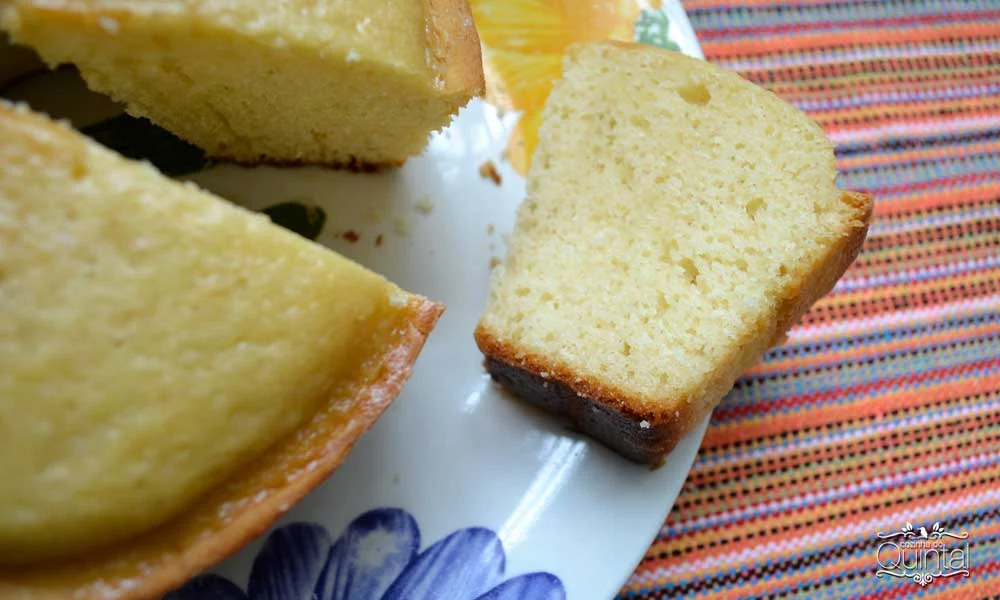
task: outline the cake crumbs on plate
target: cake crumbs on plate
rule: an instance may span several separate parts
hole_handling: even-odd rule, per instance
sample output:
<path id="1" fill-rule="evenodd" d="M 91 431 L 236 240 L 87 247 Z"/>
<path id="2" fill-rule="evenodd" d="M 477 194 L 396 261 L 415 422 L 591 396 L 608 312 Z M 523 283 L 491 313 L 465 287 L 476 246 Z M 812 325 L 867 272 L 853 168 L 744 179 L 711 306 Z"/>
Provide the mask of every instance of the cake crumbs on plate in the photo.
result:
<path id="1" fill-rule="evenodd" d="M 491 257 L 490 258 L 489 264 L 491 270 L 502 264 L 502 260 L 499 257 L 493 256 Z"/>
<path id="2" fill-rule="evenodd" d="M 351 243 L 354 243 L 360 240 L 360 236 L 358 233 L 353 230 L 348 230 L 343 233 L 341 237 L 345 240 Z"/>
<path id="3" fill-rule="evenodd" d="M 492 224 L 488 224 L 486 230 L 489 235 L 490 235 L 494 234 L 495 230 L 495 226 Z"/>
<path id="4" fill-rule="evenodd" d="M 417 200 L 414 206 L 417 211 L 423 215 L 427 215 L 431 214 L 434 208 L 434 205 L 430 197 L 425 195 Z"/>
<path id="5" fill-rule="evenodd" d="M 402 237 L 408 236 L 410 232 L 409 222 L 401 217 L 395 217 L 393 221 L 394 230 L 396 234 Z"/>
<path id="6" fill-rule="evenodd" d="M 502 183 L 502 178 L 495 165 L 491 160 L 487 160 L 479 167 L 479 173 L 482 178 L 492 180 L 495 185 L 500 186 Z"/>
<path id="7" fill-rule="evenodd" d="M 375 239 L 375 246 L 378 247 L 382 245 L 383 240 L 383 236 L 382 234 L 378 234 Z"/>

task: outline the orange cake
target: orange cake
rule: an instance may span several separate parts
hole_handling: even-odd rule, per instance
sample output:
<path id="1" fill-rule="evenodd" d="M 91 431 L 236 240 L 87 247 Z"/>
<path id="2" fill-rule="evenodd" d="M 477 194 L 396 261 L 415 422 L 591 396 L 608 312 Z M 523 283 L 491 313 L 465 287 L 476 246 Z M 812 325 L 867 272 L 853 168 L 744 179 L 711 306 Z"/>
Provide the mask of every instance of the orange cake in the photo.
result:
<path id="1" fill-rule="evenodd" d="M 338 465 L 354 443 L 398 394 L 442 307 L 407 292 L 353 262 L 271 223 L 266 216 L 239 208 L 194 187 L 165 178 L 148 165 L 124 159 L 65 126 L 8 104 L 0 104 L 0 383 L 0 468 L 6 479 L 0 490 L 0 598 L 153 598 L 223 558 L 259 534 Z"/>
<path id="2" fill-rule="evenodd" d="M 248 163 L 260 162 L 336 164 L 360 167 L 399 164 L 425 147 L 429 133 L 445 126 L 460 107 L 484 87 L 479 41 L 467 0 L 290 0 L 278 2 L 203 0 L 11 0 L 1 22 L 16 42 L 33 47 L 48 64 L 74 63 L 90 87 L 125 103 L 130 114 L 146 118 L 216 156 Z"/>
<path id="3" fill-rule="evenodd" d="M 650 46 L 604 42 L 574 48 L 543 112 L 539 142 L 505 262 L 493 272 L 489 300 L 474 336 L 494 378 L 521 396 L 568 418 L 581 429 L 632 460 L 656 463 L 713 410 L 734 383 L 818 298 L 826 294 L 856 256 L 864 240 L 871 212 L 870 198 L 837 189 L 834 151 L 820 128 L 795 108 L 730 72 L 698 60 Z"/>

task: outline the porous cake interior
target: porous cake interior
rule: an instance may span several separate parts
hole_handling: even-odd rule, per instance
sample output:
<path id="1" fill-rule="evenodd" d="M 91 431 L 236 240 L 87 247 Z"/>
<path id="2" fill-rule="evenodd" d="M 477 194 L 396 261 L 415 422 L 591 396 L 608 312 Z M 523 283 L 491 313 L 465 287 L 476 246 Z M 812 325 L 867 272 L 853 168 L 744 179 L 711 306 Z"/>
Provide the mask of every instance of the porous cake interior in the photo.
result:
<path id="1" fill-rule="evenodd" d="M 777 316 L 806 269 L 814 268 L 857 211 L 834 185 L 836 170 L 830 145 L 817 125 L 768 93 L 716 68 L 696 67 L 694 60 L 674 53 L 642 51 L 606 44 L 577 49 L 567 60 L 564 77 L 548 100 L 528 183 L 528 197 L 521 208 L 505 265 L 495 271 L 489 302 L 481 326 L 497 342 L 575 373 L 577 378 L 600 382 L 649 407 L 664 408 L 669 401 L 696 398 L 749 339 L 774 336 Z"/>
<path id="2" fill-rule="evenodd" d="M 421 0 L 365 0 L 361 2 L 301 0 L 262 3 L 256 0 L 191 2 L 156 0 L 90 0 L 86 2 L 19 0 L 8 11 L 5 24 L 16 41 L 34 46 L 49 63 L 75 62 L 90 86 L 125 102 L 131 113 L 148 118 L 216 155 L 249 162 L 276 157 L 284 161 L 343 163 L 356 159 L 369 163 L 395 163 L 425 146 L 428 132 L 444 126 L 462 101 L 458 94 L 444 94 L 438 58 L 429 50 L 425 3 Z"/>
<path id="3" fill-rule="evenodd" d="M 268 219 L 163 177 L 148 166 L 124 160 L 75 133 L 35 115 L 0 104 L 0 377 L 0 470 L 8 480 L 0 489 L 0 565 L 77 552 L 119 540 L 163 522 L 315 414 L 342 380 L 352 380 L 372 336 L 386 321 L 395 322 L 410 297 L 379 275 L 274 225 Z"/>

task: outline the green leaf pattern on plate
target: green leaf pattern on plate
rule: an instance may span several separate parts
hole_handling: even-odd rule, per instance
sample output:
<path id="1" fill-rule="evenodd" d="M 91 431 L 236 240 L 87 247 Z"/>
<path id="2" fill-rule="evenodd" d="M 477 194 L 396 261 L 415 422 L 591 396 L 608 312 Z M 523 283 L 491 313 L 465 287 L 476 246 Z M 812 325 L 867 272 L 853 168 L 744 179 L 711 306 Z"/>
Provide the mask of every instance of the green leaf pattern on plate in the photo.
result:
<path id="1" fill-rule="evenodd" d="M 165 175 L 175 177 L 197 172 L 212 165 L 213 161 L 207 157 L 202 150 L 143 118 L 137 118 L 126 114 L 122 114 L 101 122 L 82 128 L 81 132 L 107 147 L 130 159 L 148 161 Z"/>
<path id="2" fill-rule="evenodd" d="M 324 210 L 317 206 L 306 205 L 295 201 L 281 203 L 265 208 L 262 212 L 268 215 L 271 220 L 276 224 L 292 231 L 310 240 L 316 240 L 322 231 L 326 221 L 326 215 Z"/>
<path id="3" fill-rule="evenodd" d="M 669 36 L 670 27 L 669 18 L 663 10 L 644 10 L 636 22 L 634 32 L 634 38 L 636 42 L 651 45 L 669 50 L 679 51 L 679 47 Z"/>

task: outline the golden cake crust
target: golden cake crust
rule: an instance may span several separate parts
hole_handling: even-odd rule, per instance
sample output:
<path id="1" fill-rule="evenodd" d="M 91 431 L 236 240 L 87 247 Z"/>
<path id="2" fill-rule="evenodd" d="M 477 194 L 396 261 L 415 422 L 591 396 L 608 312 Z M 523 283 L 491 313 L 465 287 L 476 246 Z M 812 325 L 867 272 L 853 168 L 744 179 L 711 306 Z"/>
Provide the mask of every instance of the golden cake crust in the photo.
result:
<path id="1" fill-rule="evenodd" d="M 480 322 L 475 331 L 476 343 L 485 356 L 485 365 L 493 379 L 519 397 L 566 418 L 576 427 L 632 461 L 656 465 L 678 442 L 710 413 L 739 376 L 753 365 L 766 349 L 782 342 L 788 329 L 795 324 L 814 302 L 828 293 L 858 255 L 866 238 L 873 206 L 870 196 L 854 192 L 845 192 L 841 200 L 852 209 L 853 217 L 837 244 L 831 245 L 817 261 L 804 270 L 787 286 L 770 336 L 759 336 L 738 346 L 740 350 L 719 363 L 720 368 L 708 377 L 709 383 L 704 394 L 696 398 L 647 399 L 575 371 L 571 367 L 520 349 Z"/>
<path id="2" fill-rule="evenodd" d="M 136 600 L 157 598 L 232 554 L 264 532 L 294 504 L 328 477 L 346 456 L 356 441 L 377 419 L 400 392 L 427 337 L 442 312 L 443 306 L 414 296 L 397 320 L 367 342 L 369 346 L 382 348 L 362 364 L 354 380 L 338 388 L 318 414 L 299 431 L 275 444 L 251 465 L 209 493 L 197 506 L 162 526 L 135 539 L 81 559 L 56 562 L 35 567 L 0 570 L 0 600 Z"/>
<path id="3" fill-rule="evenodd" d="M 445 92 L 459 95 L 464 98 L 479 96 L 485 92 L 485 84 L 480 41 L 468 0 L 425 0 L 430 38 L 437 46 L 437 53 L 446 70 L 442 73 Z"/>

